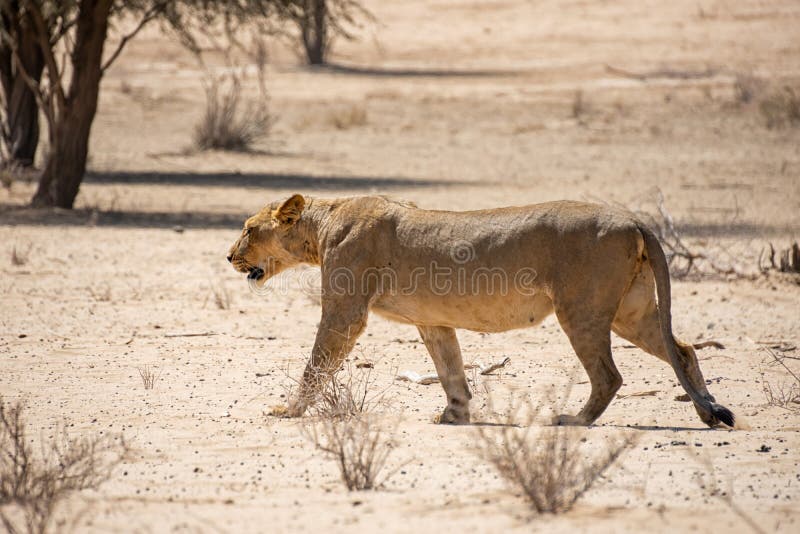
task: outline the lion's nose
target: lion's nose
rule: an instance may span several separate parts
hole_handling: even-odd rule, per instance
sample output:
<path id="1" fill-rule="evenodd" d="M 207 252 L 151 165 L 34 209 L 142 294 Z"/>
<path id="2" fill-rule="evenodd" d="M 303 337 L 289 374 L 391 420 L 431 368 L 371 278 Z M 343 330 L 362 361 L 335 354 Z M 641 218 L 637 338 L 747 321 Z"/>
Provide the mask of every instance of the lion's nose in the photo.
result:
<path id="1" fill-rule="evenodd" d="M 227 260 L 230 262 L 232 262 L 232 257 L 234 257 L 230 254 L 228 255 L 227 256 Z"/>

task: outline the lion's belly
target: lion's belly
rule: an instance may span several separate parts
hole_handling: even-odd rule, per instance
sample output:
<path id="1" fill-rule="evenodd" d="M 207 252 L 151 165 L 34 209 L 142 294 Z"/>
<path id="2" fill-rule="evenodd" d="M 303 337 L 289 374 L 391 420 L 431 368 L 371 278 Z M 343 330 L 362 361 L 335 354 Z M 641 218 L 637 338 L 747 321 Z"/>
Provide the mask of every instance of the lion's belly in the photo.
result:
<path id="1" fill-rule="evenodd" d="M 403 323 L 436 326 L 446 326 L 484 332 L 497 332 L 537 325 L 553 312 L 552 302 L 546 294 L 539 293 L 534 295 L 461 296 L 449 295 L 439 296 L 431 295 L 421 296 L 385 295 L 376 299 L 371 309 L 378 314 L 391 320 Z"/>

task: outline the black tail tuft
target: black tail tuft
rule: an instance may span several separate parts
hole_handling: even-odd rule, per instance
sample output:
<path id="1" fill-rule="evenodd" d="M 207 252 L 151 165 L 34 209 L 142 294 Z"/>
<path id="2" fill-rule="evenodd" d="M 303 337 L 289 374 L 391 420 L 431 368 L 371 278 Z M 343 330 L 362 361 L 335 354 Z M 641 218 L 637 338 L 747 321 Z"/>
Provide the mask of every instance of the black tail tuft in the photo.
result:
<path id="1" fill-rule="evenodd" d="M 715 403 L 711 403 L 711 411 L 713 416 L 721 422 L 729 427 L 733 428 L 735 423 L 735 417 L 733 413 L 727 408 L 721 405 Z"/>

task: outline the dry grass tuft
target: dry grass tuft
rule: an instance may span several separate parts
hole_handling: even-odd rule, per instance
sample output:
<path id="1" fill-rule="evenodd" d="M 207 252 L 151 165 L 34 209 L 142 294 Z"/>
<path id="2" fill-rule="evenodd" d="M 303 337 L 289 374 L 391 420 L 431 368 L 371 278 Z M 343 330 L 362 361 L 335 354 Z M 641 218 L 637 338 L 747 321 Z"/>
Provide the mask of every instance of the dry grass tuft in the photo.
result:
<path id="1" fill-rule="evenodd" d="M 759 103 L 759 110 L 766 122 L 767 128 L 772 129 L 800 126 L 800 97 L 792 87 L 785 86 L 780 89 L 772 92 L 763 98 Z"/>
<path id="2" fill-rule="evenodd" d="M 10 190 L 13 184 L 16 180 L 16 175 L 15 170 L 7 165 L 0 165 L 0 186 L 6 189 Z"/>
<path id="3" fill-rule="evenodd" d="M 13 184 L 19 182 L 30 183 L 39 178 L 40 171 L 32 166 L 26 166 L 14 161 L 0 161 L 0 185 L 9 190 L 11 189 Z M 42 152 L 46 151 L 46 147 L 43 145 Z M 45 145 L 44 140 L 39 144 Z"/>
<path id="4" fill-rule="evenodd" d="M 735 101 L 740 104 L 748 104 L 756 100 L 763 91 L 766 85 L 765 80 L 751 74 L 744 74 L 740 73 L 735 76 L 733 88 Z"/>
<path id="5" fill-rule="evenodd" d="M 112 299 L 112 293 L 110 285 L 104 283 L 95 288 L 90 286 L 88 289 L 90 294 L 96 301 L 103 302 L 110 302 Z"/>
<path id="6" fill-rule="evenodd" d="M 361 106 L 353 105 L 345 109 L 339 109 L 331 111 L 328 116 L 328 122 L 337 129 L 342 130 L 347 130 L 352 128 L 365 126 L 368 122 L 368 118 L 366 110 Z"/>
<path id="7" fill-rule="evenodd" d="M 586 108 L 586 104 L 584 100 L 584 95 L 582 90 L 577 90 L 574 94 L 572 103 L 571 108 L 571 115 L 573 119 L 577 120 L 580 124 L 584 124 L 584 115 L 587 110 Z"/>
<path id="8" fill-rule="evenodd" d="M 266 99 L 264 95 L 257 101 L 244 102 L 240 75 L 232 73 L 226 77 L 211 77 L 205 86 L 206 100 L 205 114 L 195 127 L 194 144 L 200 150 L 214 149 L 236 151 L 246 151 L 251 149 L 252 145 L 268 136 L 273 120 L 268 108 Z"/>
<path id="9" fill-rule="evenodd" d="M 500 475 L 514 488 L 521 490 L 538 513 L 561 513 L 570 510 L 576 501 L 592 487 L 633 443 L 634 436 L 619 436 L 601 444 L 589 442 L 586 427 L 533 426 L 533 422 L 541 416 L 542 406 L 529 403 L 515 405 L 513 401 L 509 412 L 514 419 L 524 414 L 525 426 L 519 427 L 507 421 L 498 421 L 490 427 L 485 425 L 477 426 L 478 442 L 477 453 L 496 468 Z M 554 399 L 551 391 L 545 398 Z"/>
<path id="10" fill-rule="evenodd" d="M 18 248 L 15 244 L 12 248 L 11 255 L 11 262 L 13 266 L 23 266 L 28 263 L 33 245 L 29 244 L 23 248 Z"/>
<path id="11" fill-rule="evenodd" d="M 214 303 L 217 309 L 224 310 L 230 309 L 232 302 L 231 294 L 223 282 L 212 283 L 211 287 Z"/>
<path id="12" fill-rule="evenodd" d="M 92 437 L 73 438 L 67 435 L 65 423 L 49 441 L 39 443 L 40 454 L 34 454 L 34 444 L 27 432 L 23 403 L 6 403 L 0 396 L 0 524 L 10 533 L 24 532 L 40 534 L 49 531 L 55 513 L 60 503 L 75 493 L 89 489 L 96 489 L 111 478 L 115 468 L 128 457 L 129 449 L 122 436 L 109 434 Z"/>
<path id="13" fill-rule="evenodd" d="M 385 395 L 386 389 L 371 393 L 375 380 L 374 361 L 361 358 L 358 362 L 348 361 L 329 379 L 320 378 L 320 391 L 308 409 L 310 416 L 301 430 L 302 435 L 337 463 L 343 481 L 348 490 L 372 490 L 381 487 L 396 470 L 386 471 L 387 460 L 395 447 L 393 439 L 395 428 L 382 426 L 377 412 L 389 405 Z"/>
<path id="14" fill-rule="evenodd" d="M 148 365 L 142 366 L 137 368 L 143 384 L 145 390 L 152 390 L 154 387 L 156 382 L 160 376 L 160 373 L 156 374 L 154 370 Z"/>
<path id="15" fill-rule="evenodd" d="M 757 108 L 765 122 L 767 129 L 780 129 L 788 127 L 800 127 L 800 97 L 796 88 L 789 85 L 778 86 L 751 74 L 740 74 L 736 75 L 733 85 L 735 103 L 742 105 L 757 104 Z"/>
<path id="16" fill-rule="evenodd" d="M 373 414 L 362 414 L 344 419 L 330 418 L 320 418 L 311 420 L 303 426 L 301 432 L 316 447 L 337 463 L 343 483 L 351 491 L 372 490 L 380 488 L 397 470 L 386 471 L 387 459 L 396 447 L 393 440 L 394 427 L 388 430 L 384 429 Z"/>
<path id="17" fill-rule="evenodd" d="M 123 79 L 120 83 L 119 89 L 122 94 L 128 95 L 132 94 L 133 90 L 132 86 L 127 80 Z"/>
<path id="18" fill-rule="evenodd" d="M 360 367 L 352 361 L 346 361 L 330 380 L 324 381 L 320 391 L 315 401 L 309 408 L 309 412 L 312 416 L 324 419 L 345 419 L 362 415 L 377 411 L 386 404 L 385 395 L 386 389 L 371 393 L 376 380 L 373 366 L 367 367 Z"/>
<path id="19" fill-rule="evenodd" d="M 779 355 L 775 350 L 768 348 L 764 348 L 768 355 L 768 360 L 764 363 L 770 367 L 782 369 L 788 379 L 773 383 L 767 380 L 765 374 L 765 369 L 762 368 L 761 375 L 762 390 L 764 394 L 768 405 L 783 408 L 793 412 L 800 412 L 800 376 L 787 365 L 785 355 Z"/>

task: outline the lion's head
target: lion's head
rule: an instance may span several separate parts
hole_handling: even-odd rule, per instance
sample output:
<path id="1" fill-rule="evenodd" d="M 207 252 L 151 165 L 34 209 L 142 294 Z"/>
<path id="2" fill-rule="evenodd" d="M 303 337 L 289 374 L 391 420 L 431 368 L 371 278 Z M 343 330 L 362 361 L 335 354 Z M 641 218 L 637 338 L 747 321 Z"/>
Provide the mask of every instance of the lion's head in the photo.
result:
<path id="1" fill-rule="evenodd" d="M 266 206 L 257 214 L 247 219 L 241 235 L 229 250 L 227 259 L 237 271 L 248 274 L 248 278 L 262 284 L 272 277 L 284 270 L 300 263 L 303 259 L 297 244 L 297 236 L 294 230 L 305 206 L 305 200 L 302 195 L 296 194 L 282 203 L 273 203 Z"/>

